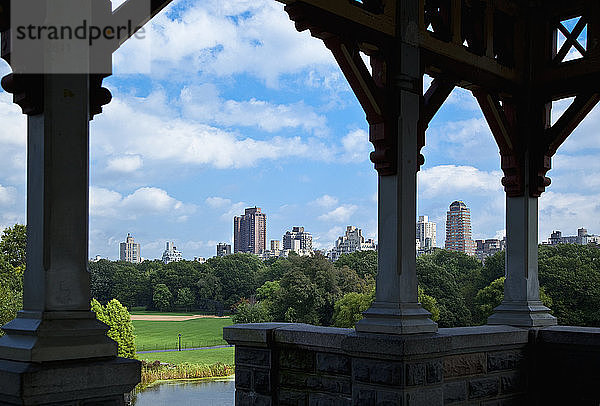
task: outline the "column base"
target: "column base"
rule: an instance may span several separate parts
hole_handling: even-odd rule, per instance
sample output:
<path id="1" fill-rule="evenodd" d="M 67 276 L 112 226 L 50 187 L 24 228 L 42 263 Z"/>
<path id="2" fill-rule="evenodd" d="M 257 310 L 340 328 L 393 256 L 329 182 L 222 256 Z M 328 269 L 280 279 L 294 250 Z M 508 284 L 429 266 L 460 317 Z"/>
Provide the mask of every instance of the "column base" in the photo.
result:
<path id="1" fill-rule="evenodd" d="M 107 360 L 85 360 L 44 363 L 43 364 L 0 360 L 0 404 L 5 405 L 76 405 L 121 406 L 125 404 L 124 399 L 125 394 L 130 393 L 141 379 L 141 366 L 139 361 L 135 360 L 119 358 L 114 358 Z"/>
<path id="2" fill-rule="evenodd" d="M 375 302 L 368 310 L 363 313 L 364 318 L 357 323 L 355 328 L 357 332 L 368 333 L 393 334 L 401 335 L 408 334 L 436 333 L 438 328 L 437 324 L 430 319 L 431 314 L 424 309 L 419 303 L 404 303 L 404 304 L 380 302 Z"/>
<path id="3" fill-rule="evenodd" d="M 494 309 L 494 313 L 488 319 L 487 324 L 496 325 L 507 325 L 521 327 L 544 327 L 557 325 L 557 318 L 550 314 L 551 310 L 543 305 L 541 301 L 529 301 L 527 302 L 504 302 Z"/>
<path id="4" fill-rule="evenodd" d="M 117 344 L 105 335 L 109 327 L 96 319 L 95 313 L 88 311 L 66 312 L 37 312 L 21 311 L 16 318 L 2 327 L 6 334 L 0 338 L 0 359 L 23 362 L 43 362 L 110 357 L 117 357 Z"/>

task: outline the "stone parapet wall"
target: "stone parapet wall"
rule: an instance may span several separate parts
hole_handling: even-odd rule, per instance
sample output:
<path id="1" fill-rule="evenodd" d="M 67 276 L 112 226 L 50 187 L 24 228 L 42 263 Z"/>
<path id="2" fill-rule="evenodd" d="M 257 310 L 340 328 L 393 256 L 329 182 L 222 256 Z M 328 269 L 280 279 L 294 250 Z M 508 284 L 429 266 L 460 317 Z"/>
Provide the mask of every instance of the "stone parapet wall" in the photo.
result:
<path id="1" fill-rule="evenodd" d="M 499 405 L 527 404 L 530 383 L 528 379 L 531 355 L 530 335 L 529 330 L 504 326 L 485 326 L 469 328 L 441 329 L 437 334 L 402 336 L 359 334 L 349 329 L 328 328 L 297 324 L 254 324 L 228 327 L 224 331 L 225 339 L 236 346 L 236 405 L 403 405 L 410 406 L 429 405 Z"/>

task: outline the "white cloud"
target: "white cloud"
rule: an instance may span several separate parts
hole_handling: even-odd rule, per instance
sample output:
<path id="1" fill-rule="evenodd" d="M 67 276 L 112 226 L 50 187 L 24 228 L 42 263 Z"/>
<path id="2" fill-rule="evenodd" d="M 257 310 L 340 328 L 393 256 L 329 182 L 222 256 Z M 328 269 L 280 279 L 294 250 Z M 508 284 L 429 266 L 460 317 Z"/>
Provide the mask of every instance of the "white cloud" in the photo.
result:
<path id="1" fill-rule="evenodd" d="M 253 98 L 245 101 L 229 100 L 223 100 L 215 86 L 211 84 L 207 84 L 199 86 L 183 88 L 180 95 L 180 101 L 184 114 L 195 120 L 227 126 L 237 126 L 256 127 L 268 132 L 273 132 L 288 128 L 301 128 L 308 132 L 323 133 L 326 128 L 326 121 L 325 116 L 317 114 L 312 107 L 307 105 L 302 101 L 290 104 L 275 104 Z"/>
<path id="2" fill-rule="evenodd" d="M 370 152 L 374 149 L 369 140 L 368 134 L 364 130 L 358 129 L 349 133 L 342 138 L 343 153 L 342 158 L 344 161 L 357 162 L 362 162 L 368 160 Z"/>
<path id="3" fill-rule="evenodd" d="M 563 235 L 575 235 L 578 227 L 584 227 L 588 229 L 591 234 L 600 234 L 600 194 L 586 195 L 575 193 L 560 193 L 549 191 L 541 195 L 539 203 L 539 240 L 547 240 L 552 230 L 559 230 L 563 232 Z"/>
<path id="4" fill-rule="evenodd" d="M 330 66 L 334 64 L 333 58 L 320 40 L 312 38 L 308 32 L 298 33 L 283 9 L 283 5 L 271 0 L 236 1 L 230 0 L 214 0 L 190 3 L 182 0 L 174 2 L 150 22 L 148 30 L 152 52 L 152 71 L 154 75 L 171 75 L 177 71 L 193 73 L 200 72 L 221 76 L 246 73 L 264 80 L 270 86 L 277 86 L 280 76 L 316 66 Z M 131 61 L 130 56 L 138 53 L 142 44 L 127 44 L 116 54 L 117 70 Z"/>
<path id="5" fill-rule="evenodd" d="M 12 206 L 16 201 L 17 196 L 17 192 L 15 188 L 13 187 L 0 185 L 0 206 Z"/>
<path id="6" fill-rule="evenodd" d="M 114 172 L 125 172 L 123 173 L 133 172 L 141 168 L 143 164 L 142 158 L 138 155 L 125 155 L 123 156 L 119 156 L 108 159 L 107 166 L 107 170 Z"/>
<path id="7" fill-rule="evenodd" d="M 429 198 L 440 195 L 452 194 L 456 192 L 465 192 L 481 194 L 486 194 L 502 190 L 501 182 L 502 172 L 498 171 L 486 172 L 470 166 L 442 165 L 423 170 L 418 173 L 419 195 L 425 198 Z"/>
<path id="8" fill-rule="evenodd" d="M 332 196 L 326 194 L 316 199 L 313 203 L 321 207 L 328 208 L 334 206 L 338 203 L 338 199 Z"/>
<path id="9" fill-rule="evenodd" d="M 127 218 L 134 219 L 146 215 L 159 214 L 172 215 L 179 221 L 184 221 L 187 219 L 186 215 L 194 211 L 195 207 L 190 204 L 185 204 L 169 196 L 167 192 L 161 189 L 152 187 L 147 187 L 139 188 L 131 194 L 124 197 L 118 192 L 103 188 L 91 186 L 90 189 L 90 214 L 93 216 L 123 218 Z"/>
<path id="10" fill-rule="evenodd" d="M 357 211 L 358 207 L 355 205 L 342 205 L 318 217 L 319 220 L 324 221 L 334 222 L 341 223 L 347 222 L 353 214 Z"/>
<path id="11" fill-rule="evenodd" d="M 228 206 L 231 204 L 231 200 L 229 199 L 218 197 L 209 197 L 205 200 L 207 205 L 214 208 L 219 208 L 223 207 Z"/>
<path id="12" fill-rule="evenodd" d="M 189 120 L 185 120 L 166 113 L 162 115 L 146 111 L 143 98 L 128 98 L 127 100 L 115 99 L 105 108 L 105 113 L 95 119 L 93 130 L 100 135 L 93 138 L 95 151 L 100 155 L 115 155 L 117 146 L 120 153 L 139 156 L 145 161 L 151 160 L 162 161 L 169 164 L 206 165 L 221 169 L 250 167 L 262 160 L 273 160 L 294 157 L 300 157 L 326 161 L 331 158 L 331 152 L 325 144 L 315 138 L 305 140 L 300 137 L 286 137 L 276 136 L 269 139 L 261 140 L 240 136 L 234 133 Z"/>

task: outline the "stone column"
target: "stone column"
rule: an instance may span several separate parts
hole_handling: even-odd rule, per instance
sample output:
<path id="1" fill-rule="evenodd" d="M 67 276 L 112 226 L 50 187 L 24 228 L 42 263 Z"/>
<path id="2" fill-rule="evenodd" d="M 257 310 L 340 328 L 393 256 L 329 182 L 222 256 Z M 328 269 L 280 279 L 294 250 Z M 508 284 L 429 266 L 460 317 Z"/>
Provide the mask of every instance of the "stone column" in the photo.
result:
<path id="1" fill-rule="evenodd" d="M 529 179 L 529 161 L 524 164 L 525 175 L 525 192 L 523 196 L 511 197 L 507 195 L 506 200 L 506 233 L 507 237 L 506 258 L 506 278 L 504 286 L 504 299 L 500 306 L 494 309 L 494 313 L 488 318 L 488 324 L 502 324 L 527 327 L 540 327 L 553 325 L 557 323 L 556 318 L 550 314 L 550 310 L 541 303 L 539 295 L 538 264 L 538 197 L 531 197 Z"/>
<path id="2" fill-rule="evenodd" d="M 423 309 L 417 298 L 416 255 L 416 209 L 417 173 L 419 152 L 417 147 L 420 100 L 422 93 L 422 76 L 420 70 L 418 47 L 403 43 L 400 46 L 400 73 L 394 77 L 395 96 L 399 102 L 393 104 L 398 107 L 394 115 L 397 119 L 397 174 L 385 176 L 379 175 L 378 194 L 378 273 L 376 283 L 376 296 L 373 304 L 364 314 L 364 318 L 355 325 L 358 332 L 366 332 L 396 334 L 430 333 L 437 331 L 437 324 L 430 319 L 430 313 Z"/>
<path id="3" fill-rule="evenodd" d="M 81 400 L 92 401 L 99 405 L 123 405 L 123 394 L 132 390 L 141 378 L 139 361 L 116 358 L 117 344 L 106 336 L 107 326 L 97 320 L 95 314 L 90 311 L 90 292 L 88 264 L 88 189 L 90 94 L 90 75 L 83 74 L 73 75 L 49 74 L 45 75 L 9 75 L 3 79 L 4 89 L 15 94 L 15 100 L 28 115 L 27 200 L 27 263 L 24 278 L 24 307 L 17 318 L 3 326 L 6 335 L 0 338 L 0 404 L 64 404 Z M 93 99 L 106 93 L 93 87 Z"/>

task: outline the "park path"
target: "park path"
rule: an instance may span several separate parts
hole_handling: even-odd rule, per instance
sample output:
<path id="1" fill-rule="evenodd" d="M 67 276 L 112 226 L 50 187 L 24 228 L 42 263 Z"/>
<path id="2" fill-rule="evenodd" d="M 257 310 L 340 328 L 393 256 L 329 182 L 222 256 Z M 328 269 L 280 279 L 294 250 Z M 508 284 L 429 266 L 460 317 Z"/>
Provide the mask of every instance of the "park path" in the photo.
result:
<path id="1" fill-rule="evenodd" d="M 202 350 L 225 348 L 231 347 L 234 345 L 220 345 L 216 346 L 204 347 L 193 348 L 189 348 L 181 349 L 181 351 Z M 177 349 L 169 349 L 165 350 L 160 350 L 140 351 L 135 352 L 138 354 L 154 353 L 175 352 L 180 351 Z"/>
<path id="2" fill-rule="evenodd" d="M 195 319 L 208 318 L 227 318 L 227 316 L 220 317 L 220 316 L 196 315 L 183 316 L 167 315 L 131 315 L 131 320 L 140 321 L 186 321 Z"/>

